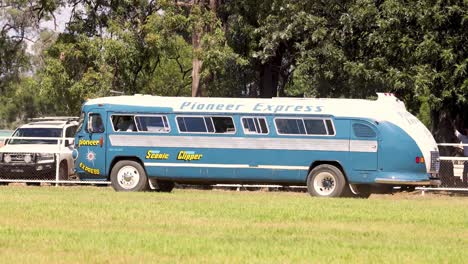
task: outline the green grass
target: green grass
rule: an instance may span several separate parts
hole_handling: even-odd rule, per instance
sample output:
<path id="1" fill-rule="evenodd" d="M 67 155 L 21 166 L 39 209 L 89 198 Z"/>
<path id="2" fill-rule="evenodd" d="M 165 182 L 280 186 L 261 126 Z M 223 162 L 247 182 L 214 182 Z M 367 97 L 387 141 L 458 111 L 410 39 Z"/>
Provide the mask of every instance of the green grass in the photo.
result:
<path id="1" fill-rule="evenodd" d="M 9 186 L 0 188 L 0 263 L 105 263 L 182 262 L 239 263 L 243 262 L 308 263 L 464 263 L 468 262 L 468 197 L 454 197 L 430 195 L 374 196 L 367 200 L 357 199 L 316 199 L 302 193 L 202 191 L 188 190 L 176 190 L 172 193 L 117 193 L 109 188 L 83 187 L 33 187 Z"/>

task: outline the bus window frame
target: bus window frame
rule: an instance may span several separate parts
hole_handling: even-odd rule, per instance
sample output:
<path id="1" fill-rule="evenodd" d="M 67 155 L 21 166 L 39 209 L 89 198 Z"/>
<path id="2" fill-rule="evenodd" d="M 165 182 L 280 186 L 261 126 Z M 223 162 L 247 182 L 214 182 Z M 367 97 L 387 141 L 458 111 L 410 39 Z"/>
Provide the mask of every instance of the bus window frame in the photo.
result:
<path id="1" fill-rule="evenodd" d="M 110 115 L 109 120 L 110 123 L 112 128 L 112 131 L 116 133 L 132 133 L 141 132 L 138 129 L 138 128 L 135 121 L 135 114 L 121 114 L 115 113 Z M 112 118 L 114 116 L 133 116 L 133 120 L 135 127 L 138 130 L 136 131 L 116 131 L 114 127 L 114 124 Z"/>
<path id="2" fill-rule="evenodd" d="M 270 130 L 268 125 L 268 121 L 266 117 L 267 116 L 240 116 L 240 124 L 242 125 L 243 133 L 246 135 L 257 135 L 255 136 L 264 135 L 268 135 L 270 134 Z M 264 119 L 266 125 L 267 133 L 258 133 L 254 132 L 246 131 L 243 125 L 243 119 L 245 119 L 246 118 L 254 118 L 260 119 L 260 118 Z M 255 122 L 254 123 L 255 125 Z"/>
<path id="3" fill-rule="evenodd" d="M 129 114 L 127 113 L 125 114 L 114 113 L 110 115 L 109 120 L 111 124 L 113 132 L 118 133 L 157 133 L 159 134 L 170 133 L 172 130 L 168 115 L 162 114 Z M 141 130 L 137 122 L 136 121 L 136 117 L 142 117 L 140 116 L 147 117 L 160 117 L 163 121 L 163 123 L 166 123 L 169 130 L 165 131 L 145 131 Z M 137 131 L 119 131 L 115 130 L 114 125 L 112 119 L 113 116 L 132 116 L 134 124 Z M 164 122 L 164 116 L 165 118 L 167 122 Z"/>
<path id="4" fill-rule="evenodd" d="M 336 136 L 336 129 L 332 118 L 326 117 L 327 118 L 319 117 L 301 117 L 293 116 L 295 117 L 287 116 L 282 116 L 278 117 L 274 117 L 273 120 L 273 124 L 275 128 L 276 134 L 279 136 L 298 136 L 319 137 L 331 137 Z M 296 119 L 302 120 L 302 122 L 304 126 L 304 130 L 306 134 L 289 134 L 279 133 L 276 121 L 278 119 L 293 119 L 298 120 Z M 305 124 L 304 120 L 322 120 L 326 130 L 327 134 L 323 135 L 324 134 L 307 134 L 307 130 Z M 334 131 L 334 134 L 328 134 L 328 129 L 325 120 L 330 120 L 332 126 Z"/>
<path id="5" fill-rule="evenodd" d="M 136 128 L 137 128 L 137 132 L 144 133 L 156 133 L 161 134 L 166 133 L 170 133 L 172 130 L 169 120 L 168 116 L 163 114 L 135 114 L 134 116 L 134 120 Z M 167 126 L 168 130 L 160 131 L 145 131 L 141 130 L 136 119 L 138 117 L 161 117 L 163 124 L 167 124 Z M 164 119 L 167 121 L 166 123 L 164 120 Z"/>
<path id="6" fill-rule="evenodd" d="M 238 132 L 235 121 L 234 116 L 224 115 L 175 115 L 174 118 L 177 128 L 179 134 L 204 134 L 225 135 L 234 135 Z M 202 118 L 205 124 L 205 129 L 206 127 L 207 132 L 186 132 L 180 131 L 180 127 L 179 127 L 177 119 L 179 117 L 183 117 L 181 118 L 188 117 L 198 117 Z M 216 133 L 216 129 L 212 117 L 227 117 L 231 118 L 233 126 L 234 126 L 234 131 L 227 132 L 223 133 Z M 214 131 L 215 132 L 208 132 L 208 127 L 205 119 L 206 117 L 210 118 L 213 125 Z"/>

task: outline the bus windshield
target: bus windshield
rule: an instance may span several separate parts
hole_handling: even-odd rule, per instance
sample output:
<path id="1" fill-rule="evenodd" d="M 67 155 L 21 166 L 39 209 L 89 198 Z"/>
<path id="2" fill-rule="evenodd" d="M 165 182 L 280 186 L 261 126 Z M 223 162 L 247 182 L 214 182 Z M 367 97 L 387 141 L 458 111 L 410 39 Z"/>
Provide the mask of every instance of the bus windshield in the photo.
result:
<path id="1" fill-rule="evenodd" d="M 19 137 L 34 138 L 38 139 L 19 139 L 17 138 L 9 140 L 8 144 L 57 144 L 57 139 L 45 139 L 48 138 L 58 138 L 62 136 L 62 129 L 58 128 L 20 128 L 14 133 L 12 137 Z"/>

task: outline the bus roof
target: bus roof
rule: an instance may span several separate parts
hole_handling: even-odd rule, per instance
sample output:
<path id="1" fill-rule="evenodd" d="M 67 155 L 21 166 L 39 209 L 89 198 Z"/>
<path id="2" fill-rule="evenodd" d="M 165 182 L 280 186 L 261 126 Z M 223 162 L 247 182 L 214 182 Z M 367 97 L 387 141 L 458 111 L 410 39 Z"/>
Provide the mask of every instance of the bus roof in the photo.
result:
<path id="1" fill-rule="evenodd" d="M 132 107 L 140 109 L 144 108 L 148 108 L 149 112 L 152 108 L 165 108 L 177 113 L 187 112 L 200 113 L 238 113 L 261 114 L 277 114 L 326 115 L 354 117 L 366 117 L 376 119 L 381 119 L 385 113 L 406 111 L 404 104 L 392 94 L 388 93 L 378 93 L 378 100 L 352 99 L 305 98 L 273 98 L 269 99 L 259 98 L 227 98 L 205 97 L 168 97 L 145 95 L 121 96 L 105 97 L 88 100 L 84 106 L 91 106 L 95 105 L 104 106 L 125 106 L 125 111 L 131 111 Z"/>

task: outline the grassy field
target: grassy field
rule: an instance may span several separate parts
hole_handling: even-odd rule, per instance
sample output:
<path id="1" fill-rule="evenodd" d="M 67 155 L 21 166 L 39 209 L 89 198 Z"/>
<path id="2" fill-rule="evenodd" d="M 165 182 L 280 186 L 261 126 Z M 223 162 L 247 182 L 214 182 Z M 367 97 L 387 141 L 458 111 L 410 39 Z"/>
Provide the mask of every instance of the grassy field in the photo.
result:
<path id="1" fill-rule="evenodd" d="M 85 187 L 35 187 L 9 186 L 0 188 L 0 263 L 103 263 L 182 262 L 239 263 L 243 262 L 318 263 L 468 263 L 468 197 L 454 197 L 430 195 L 374 196 L 367 200 L 351 199 L 316 199 L 302 193 L 203 191 L 189 190 L 176 190 L 172 193 L 116 193 L 111 188 Z"/>

